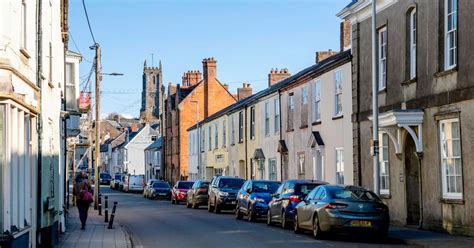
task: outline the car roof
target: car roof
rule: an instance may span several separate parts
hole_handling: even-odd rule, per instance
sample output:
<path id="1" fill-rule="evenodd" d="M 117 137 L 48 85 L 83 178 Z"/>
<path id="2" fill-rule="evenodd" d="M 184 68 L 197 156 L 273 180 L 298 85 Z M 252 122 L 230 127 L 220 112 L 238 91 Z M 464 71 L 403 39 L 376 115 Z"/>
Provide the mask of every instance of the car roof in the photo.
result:
<path id="1" fill-rule="evenodd" d="M 223 179 L 227 178 L 232 179 L 237 179 L 246 180 L 238 177 L 228 176 L 219 176 L 216 178 Z"/>
<path id="2" fill-rule="evenodd" d="M 329 184 L 327 182 L 318 180 L 306 180 L 290 179 L 292 180 L 287 180 L 282 183 L 286 183 L 300 184 L 311 183 L 315 183 L 323 185 Z"/>
<path id="3" fill-rule="evenodd" d="M 247 181 L 256 182 L 268 182 L 281 183 L 281 182 L 273 180 L 258 180 L 252 179 Z"/>

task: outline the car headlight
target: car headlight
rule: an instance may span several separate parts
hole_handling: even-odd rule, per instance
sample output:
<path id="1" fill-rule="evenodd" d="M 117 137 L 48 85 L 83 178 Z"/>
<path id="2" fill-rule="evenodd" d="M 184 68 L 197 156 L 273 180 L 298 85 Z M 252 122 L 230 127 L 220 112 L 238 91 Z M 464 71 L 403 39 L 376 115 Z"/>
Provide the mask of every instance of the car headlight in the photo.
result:
<path id="1" fill-rule="evenodd" d="M 265 202 L 265 200 L 261 198 L 254 198 L 254 201 L 257 202 L 261 202 L 261 203 Z"/>
<path id="2" fill-rule="evenodd" d="M 219 192 L 219 196 L 224 197 L 228 196 L 230 194 L 227 192 Z"/>

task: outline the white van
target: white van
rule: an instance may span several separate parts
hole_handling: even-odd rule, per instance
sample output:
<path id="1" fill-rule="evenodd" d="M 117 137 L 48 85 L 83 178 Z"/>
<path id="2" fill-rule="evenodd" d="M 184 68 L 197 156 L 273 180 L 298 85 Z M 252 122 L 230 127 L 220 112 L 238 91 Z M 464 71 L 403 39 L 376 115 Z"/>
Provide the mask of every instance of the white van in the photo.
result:
<path id="1" fill-rule="evenodd" d="M 129 175 L 125 176 L 123 184 L 123 190 L 126 192 L 143 192 L 145 183 L 144 175 Z"/>

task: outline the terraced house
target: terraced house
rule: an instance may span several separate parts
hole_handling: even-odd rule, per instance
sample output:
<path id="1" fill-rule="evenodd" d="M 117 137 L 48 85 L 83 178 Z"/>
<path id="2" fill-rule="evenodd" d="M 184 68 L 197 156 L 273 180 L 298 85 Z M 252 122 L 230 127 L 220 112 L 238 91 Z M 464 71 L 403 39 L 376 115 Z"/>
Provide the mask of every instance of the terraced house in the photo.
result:
<path id="1" fill-rule="evenodd" d="M 354 0 L 337 15 L 351 22 L 353 61 L 353 93 L 356 100 L 353 105 L 354 123 L 355 183 L 370 188 L 374 185 L 370 142 L 372 129 L 371 84 L 371 74 L 373 69 L 377 70 L 379 107 L 380 153 L 380 187 L 382 196 L 389 205 L 392 223 L 465 234 L 474 235 L 474 216 L 472 212 L 474 201 L 473 137 L 474 133 L 474 75 L 471 46 L 474 35 L 472 20 L 474 2 L 453 0 L 420 1 L 416 0 L 407 1 L 385 0 L 377 1 L 376 31 L 377 35 L 377 68 L 371 67 L 371 17 L 369 0 Z"/>

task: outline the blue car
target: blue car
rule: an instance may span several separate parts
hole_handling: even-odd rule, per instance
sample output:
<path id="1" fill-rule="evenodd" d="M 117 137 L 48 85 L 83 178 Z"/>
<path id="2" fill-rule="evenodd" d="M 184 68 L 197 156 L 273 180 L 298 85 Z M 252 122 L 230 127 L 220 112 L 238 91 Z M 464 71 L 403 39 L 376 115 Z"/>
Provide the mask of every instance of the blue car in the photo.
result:
<path id="1" fill-rule="evenodd" d="M 281 224 L 281 227 L 284 229 L 288 228 L 294 222 L 295 208 L 298 204 L 301 201 L 317 186 L 326 184 L 328 183 L 323 181 L 307 180 L 288 180 L 282 183 L 282 184 L 272 196 L 273 196 L 272 200 L 268 204 L 267 225 L 271 225 L 276 222 Z"/>
<path id="2" fill-rule="evenodd" d="M 265 217 L 267 213 L 268 209 L 268 204 L 272 199 L 272 194 L 276 192 L 276 191 L 280 185 L 280 182 L 264 180 L 247 180 L 239 191 L 237 195 L 237 202 L 235 214 L 237 219 L 242 219 L 244 215 L 246 216 L 248 221 L 253 221 L 258 218 Z"/>

